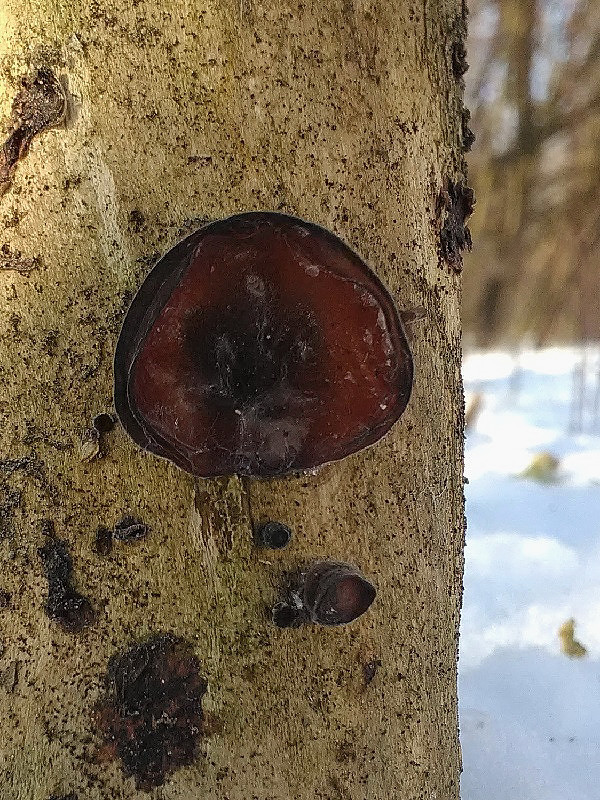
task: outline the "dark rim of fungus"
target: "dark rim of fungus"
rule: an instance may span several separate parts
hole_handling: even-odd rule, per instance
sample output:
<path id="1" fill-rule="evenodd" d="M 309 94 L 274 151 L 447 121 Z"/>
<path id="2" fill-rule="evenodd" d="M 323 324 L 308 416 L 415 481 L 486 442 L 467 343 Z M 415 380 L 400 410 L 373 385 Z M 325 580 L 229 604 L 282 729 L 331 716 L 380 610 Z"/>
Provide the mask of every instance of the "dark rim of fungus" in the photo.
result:
<path id="1" fill-rule="evenodd" d="M 193 475 L 206 476 L 237 474 L 264 477 L 311 469 L 355 452 L 379 440 L 402 414 L 409 400 L 413 376 L 412 356 L 399 314 L 388 291 L 364 261 L 339 238 L 318 225 L 275 212 L 248 212 L 210 223 L 184 239 L 158 261 L 138 292 L 124 320 L 115 355 L 115 405 L 118 416 L 131 437 L 146 450 L 170 460 Z"/>

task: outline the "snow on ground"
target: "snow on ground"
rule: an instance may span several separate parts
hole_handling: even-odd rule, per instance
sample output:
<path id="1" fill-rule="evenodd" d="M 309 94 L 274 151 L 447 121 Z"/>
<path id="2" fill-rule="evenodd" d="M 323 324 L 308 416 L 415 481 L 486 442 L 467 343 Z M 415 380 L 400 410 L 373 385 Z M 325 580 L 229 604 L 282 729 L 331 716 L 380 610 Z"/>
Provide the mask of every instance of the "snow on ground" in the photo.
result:
<path id="1" fill-rule="evenodd" d="M 467 399 L 476 392 L 482 395 L 482 409 L 466 439 L 467 540 L 459 670 L 459 696 L 463 773 L 461 783 L 462 800 L 599 800 L 600 788 L 600 396 L 594 381 L 600 365 L 600 348 L 559 348 L 522 352 L 517 356 L 506 353 L 473 353 L 465 357 L 463 369 Z M 560 459 L 556 482 L 541 483 L 519 475 L 542 450 Z M 557 629 L 571 616 L 576 620 L 575 638 L 587 648 L 587 657 L 572 660 L 561 652 Z"/>

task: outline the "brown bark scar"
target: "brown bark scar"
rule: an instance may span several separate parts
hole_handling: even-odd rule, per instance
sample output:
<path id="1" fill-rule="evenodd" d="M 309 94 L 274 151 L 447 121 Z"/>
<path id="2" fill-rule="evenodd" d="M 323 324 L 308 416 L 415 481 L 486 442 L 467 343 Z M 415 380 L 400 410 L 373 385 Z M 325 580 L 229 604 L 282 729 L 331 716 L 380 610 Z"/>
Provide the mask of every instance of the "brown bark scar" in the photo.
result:
<path id="1" fill-rule="evenodd" d="M 470 231 L 466 223 L 467 218 L 472 214 L 475 202 L 473 190 L 461 182 L 455 183 L 451 180 L 447 180 L 446 188 L 440 193 L 438 208 L 440 213 L 446 212 L 445 220 L 440 233 L 440 248 L 442 257 L 455 271 L 460 272 L 462 268 L 462 252 L 465 248 L 470 251 L 472 247 L 472 240 Z"/>
<path id="2" fill-rule="evenodd" d="M 7 667 L 0 672 L 0 686 L 8 693 L 12 693 L 17 686 L 19 674 L 19 662 L 13 659 Z"/>
<path id="3" fill-rule="evenodd" d="M 57 126 L 64 120 L 67 106 L 65 91 L 58 79 L 50 69 L 40 68 L 33 77 L 22 78 L 21 89 L 13 101 L 11 113 L 12 129 L 0 150 L 0 198 L 10 188 L 18 162 L 27 155 L 29 148 L 34 137 L 45 129 Z"/>
<path id="4" fill-rule="evenodd" d="M 197 755 L 199 738 L 204 734 L 202 700 L 207 690 L 207 681 L 199 674 L 200 664 L 190 643 L 169 633 L 159 633 L 116 654 L 110 660 L 105 679 L 105 693 L 95 708 L 96 722 L 105 739 L 105 744 L 98 753 L 98 760 L 119 759 L 124 773 L 128 777 L 133 777 L 139 790 L 150 791 L 155 787 L 163 785 L 170 774 L 182 767 L 192 764 Z"/>
<path id="5" fill-rule="evenodd" d="M 0 270 L 10 271 L 10 270 L 22 273 L 27 273 L 37 268 L 42 264 L 39 255 L 32 258 L 23 257 L 20 251 L 12 252 L 8 244 L 4 244 L 0 249 Z M 0 197 L 2 193 L 2 189 L 0 187 Z M 0 163 L 0 173 L 2 168 Z"/>

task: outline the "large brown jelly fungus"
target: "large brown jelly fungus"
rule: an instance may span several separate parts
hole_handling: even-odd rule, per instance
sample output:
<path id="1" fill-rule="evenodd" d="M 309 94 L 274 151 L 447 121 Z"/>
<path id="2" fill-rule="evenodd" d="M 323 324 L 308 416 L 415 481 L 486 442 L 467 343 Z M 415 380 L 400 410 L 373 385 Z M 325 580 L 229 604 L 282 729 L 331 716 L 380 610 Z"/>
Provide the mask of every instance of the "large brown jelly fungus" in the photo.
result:
<path id="1" fill-rule="evenodd" d="M 130 436 L 144 448 L 199 476 L 233 474 L 267 476 L 305 470 L 342 458 L 380 439 L 400 416 L 409 400 L 413 373 L 412 358 L 399 314 L 387 290 L 362 259 L 334 234 L 314 224 L 275 212 L 249 212 L 214 222 L 191 234 L 166 254 L 149 274 L 126 315 L 115 354 L 115 401 L 117 413 Z"/>
<path id="2" fill-rule="evenodd" d="M 163 784 L 170 773 L 193 762 L 203 727 L 202 699 L 207 687 L 205 679 L 199 675 L 199 663 L 190 644 L 183 639 L 169 634 L 158 634 L 149 639 L 113 656 L 108 665 L 105 696 L 96 706 L 96 721 L 106 740 L 101 756 L 106 759 L 120 758 L 125 775 L 135 778 L 137 788 L 146 791 Z"/>
<path id="3" fill-rule="evenodd" d="M 286 599 L 275 606 L 273 610 L 273 622 L 280 627 L 297 627 L 306 621 L 326 626 L 339 625 L 349 623 L 364 613 L 371 605 L 376 595 L 376 589 L 357 569 L 345 563 L 327 561 L 315 563 L 300 574 L 296 581 L 292 581 L 292 587 Z"/>

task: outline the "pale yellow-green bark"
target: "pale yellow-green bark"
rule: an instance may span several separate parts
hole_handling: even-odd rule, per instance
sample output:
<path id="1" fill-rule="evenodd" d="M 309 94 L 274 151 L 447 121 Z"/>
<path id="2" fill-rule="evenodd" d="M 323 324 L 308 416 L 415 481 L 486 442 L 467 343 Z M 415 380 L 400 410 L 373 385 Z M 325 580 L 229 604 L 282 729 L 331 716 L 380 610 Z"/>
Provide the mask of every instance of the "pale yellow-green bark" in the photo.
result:
<path id="1" fill-rule="evenodd" d="M 80 0 L 5 0 L 0 15 L 0 111 L 9 131 L 10 109 L 21 77 L 41 65 L 52 69 L 68 87 L 67 123 L 36 137 L 0 204 L 1 244 L 39 265 L 28 273 L 0 271 L 1 459 L 30 459 L 0 473 L 5 516 L 0 589 L 11 593 L 7 608 L 0 609 L 1 799 L 40 800 L 74 791 L 79 800 L 144 797 L 118 763 L 96 764 L 95 753 L 102 743 L 92 716 L 110 656 L 147 634 L 169 630 L 192 641 L 210 687 L 203 704 L 215 723 L 202 739 L 195 765 L 176 771 L 151 796 L 168 800 L 314 800 L 454 799 L 458 797 L 456 650 L 462 569 L 462 399 L 460 377 L 459 279 L 438 257 L 437 199 L 445 177 L 460 178 L 460 91 L 451 68 L 452 41 L 461 4 L 456 0 L 427 2 L 288 0 L 267 4 L 246 0 L 84 2 Z M 111 410 L 112 355 L 126 305 L 155 259 L 197 221 L 253 208 L 291 212 L 332 229 L 360 252 L 391 290 L 401 309 L 424 305 L 427 315 L 414 329 L 415 387 L 408 411 L 385 439 L 366 451 L 310 475 L 263 481 L 228 479 L 199 481 L 137 448 L 120 428 L 105 436 L 105 456 L 90 462 L 80 460 L 79 438 L 96 413 Z M 283 571 L 325 556 L 357 564 L 377 585 L 379 593 L 369 613 L 345 628 L 276 629 L 264 612 L 275 600 Z M 79 634 L 68 634 L 43 614 L 47 588 L 38 554 L 42 519 L 51 519 L 73 553 L 76 584 L 98 610 L 98 623 Z M 118 543 L 109 557 L 92 550 L 93 532 L 130 513 L 150 524 L 150 535 L 136 544 Z M 251 545 L 251 521 L 270 518 L 287 522 L 296 533 L 290 548 L 266 555 Z M 379 660 L 381 665 L 367 686 L 363 665 Z"/>

